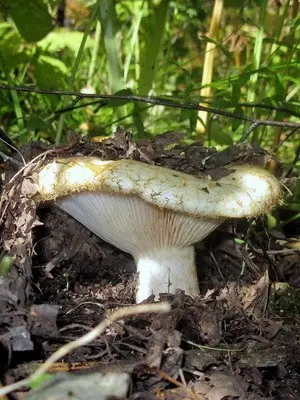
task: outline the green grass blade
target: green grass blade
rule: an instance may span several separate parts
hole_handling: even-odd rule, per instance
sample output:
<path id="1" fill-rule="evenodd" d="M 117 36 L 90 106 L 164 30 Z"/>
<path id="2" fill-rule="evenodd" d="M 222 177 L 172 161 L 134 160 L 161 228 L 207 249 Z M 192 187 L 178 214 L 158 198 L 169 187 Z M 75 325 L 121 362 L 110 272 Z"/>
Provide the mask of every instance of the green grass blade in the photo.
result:
<path id="1" fill-rule="evenodd" d="M 126 82 L 131 61 L 136 48 L 137 43 L 138 39 L 138 35 L 141 21 L 143 16 L 144 10 L 144 2 L 141 3 L 141 8 L 137 10 L 137 11 L 134 17 L 132 25 L 132 33 L 129 45 L 129 50 L 126 57 L 124 65 L 124 81 Z"/>
<path id="2" fill-rule="evenodd" d="M 92 86 L 94 74 L 95 74 L 97 57 L 99 48 L 101 33 L 101 25 L 99 21 L 97 21 L 95 33 L 95 40 L 93 48 L 91 61 L 88 73 L 87 87 Z"/>
<path id="3" fill-rule="evenodd" d="M 150 13 L 149 17 L 146 18 L 143 24 L 145 35 L 145 42 L 144 49 L 140 53 L 140 76 L 138 84 L 139 88 L 139 94 L 147 95 L 152 87 L 158 57 L 161 44 L 165 31 L 169 5 L 169 0 L 162 0 L 158 5 L 154 5 L 153 2 L 149 1 Z"/>
<path id="4" fill-rule="evenodd" d="M 99 16 L 101 24 L 103 35 L 104 44 L 107 60 L 108 71 L 110 78 L 110 86 L 113 92 L 116 92 L 123 89 L 124 87 L 123 77 L 121 73 L 121 63 L 119 54 L 120 54 L 116 41 L 117 25 L 117 19 L 114 4 L 111 0 L 102 0 L 99 9 Z"/>
<path id="5" fill-rule="evenodd" d="M 24 129 L 25 126 L 23 112 L 21 107 L 20 100 L 18 92 L 14 91 L 15 90 L 10 90 L 11 95 L 14 109 L 17 121 L 17 122 L 20 132 Z M 12 80 L 1 51 L 0 52 L 0 66 L 3 71 L 4 71 L 7 81 L 10 86 L 14 86 L 15 82 Z"/>
<path id="6" fill-rule="evenodd" d="M 99 6 L 100 4 L 100 0 L 98 0 L 93 9 L 93 11 L 90 17 L 81 42 L 71 73 L 71 75 L 68 86 L 67 90 L 72 90 L 75 80 L 76 76 L 84 50 L 85 45 L 92 27 L 98 13 Z M 63 128 L 65 118 L 65 114 L 62 114 L 60 117 L 57 131 L 55 140 L 55 144 L 58 145 L 61 143 Z M 62 101 L 61 109 L 65 106 L 67 100 L 66 96 Z"/>
<path id="7" fill-rule="evenodd" d="M 258 70 L 260 67 L 262 54 L 264 33 L 264 29 L 267 11 L 267 6 L 268 0 L 262 0 L 260 6 L 260 11 L 258 29 L 256 35 L 255 43 L 253 51 L 252 61 L 253 69 Z M 251 76 L 249 81 L 247 97 L 247 102 L 254 102 L 256 98 L 256 93 L 259 73 L 256 73 Z M 253 136 L 253 141 L 257 141 L 258 137 L 257 136 L 257 129 Z M 253 110 L 249 109 L 249 112 L 253 113 Z"/>

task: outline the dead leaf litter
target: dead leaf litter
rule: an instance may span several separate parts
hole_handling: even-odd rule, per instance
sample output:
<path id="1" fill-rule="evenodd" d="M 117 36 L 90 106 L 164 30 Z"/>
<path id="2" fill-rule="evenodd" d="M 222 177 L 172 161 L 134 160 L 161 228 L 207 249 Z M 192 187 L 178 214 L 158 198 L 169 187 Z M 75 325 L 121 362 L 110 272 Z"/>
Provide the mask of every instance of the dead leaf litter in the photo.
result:
<path id="1" fill-rule="evenodd" d="M 286 399 L 300 399 L 300 324 L 299 267 L 300 263 L 299 236 L 268 229 L 262 220 L 225 223 L 200 246 L 196 246 L 196 258 L 202 295 L 193 299 L 179 291 L 172 295 L 162 294 L 160 299 L 169 301 L 172 307 L 171 312 L 166 315 L 135 316 L 115 322 L 99 337 L 87 345 L 76 349 L 56 366 L 62 375 L 56 375 L 51 388 L 56 388 L 54 399 L 63 399 L 60 385 L 65 381 L 65 371 L 72 371 L 73 398 L 80 398 L 84 390 L 80 376 L 84 373 L 93 382 L 94 374 L 117 380 L 124 390 L 118 393 L 110 392 L 114 398 L 179 400 L 184 399 L 210 400 L 241 399 L 257 400 Z M 23 155 L 28 164 L 20 171 L 14 170 L 15 164 L 6 168 L 1 200 L 1 230 L 2 260 L 7 256 L 9 270 L 0 275 L 0 364 L 3 383 L 18 380 L 26 376 L 63 344 L 74 340 L 90 330 L 117 308 L 134 303 L 136 278 L 134 262 L 131 257 L 95 236 L 65 213 L 49 205 L 37 209 L 32 197 L 35 193 L 34 174 L 40 163 L 57 156 L 94 155 L 108 160 L 126 158 L 164 166 L 198 176 L 209 175 L 215 180 L 224 174 L 226 164 L 247 162 L 265 166 L 274 161 L 280 174 L 279 162 L 262 149 L 246 144 L 240 144 L 220 152 L 202 147 L 200 144 L 184 145 L 181 132 L 167 132 L 151 140 L 134 141 L 129 132 L 118 129 L 114 138 L 108 138 L 99 143 L 88 143 L 74 137 L 67 147 L 47 150 L 35 144 L 26 148 Z M 45 388 L 43 392 L 30 391 L 26 398 L 49 398 Z M 85 395 L 85 400 L 96 397 L 91 385 L 91 395 Z"/>

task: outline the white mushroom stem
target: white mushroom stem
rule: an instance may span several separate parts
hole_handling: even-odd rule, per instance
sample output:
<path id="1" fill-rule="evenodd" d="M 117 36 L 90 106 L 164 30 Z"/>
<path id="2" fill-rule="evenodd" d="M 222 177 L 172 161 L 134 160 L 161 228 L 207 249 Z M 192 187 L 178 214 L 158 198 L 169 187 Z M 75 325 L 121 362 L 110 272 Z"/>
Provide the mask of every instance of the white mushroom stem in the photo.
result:
<path id="1" fill-rule="evenodd" d="M 183 247 L 185 248 L 172 247 L 163 249 L 159 248 L 155 248 L 140 255 L 134 257 L 136 262 L 139 278 L 138 288 L 136 296 L 137 304 L 152 295 L 156 296 L 160 293 L 174 293 L 178 289 L 184 290 L 186 294 L 193 296 L 198 295 L 199 292 L 195 262 L 195 255 L 194 246 Z"/>
<path id="2" fill-rule="evenodd" d="M 224 219 L 209 219 L 197 218 L 155 207 L 134 196 L 117 196 L 105 193 L 95 193 L 83 192 L 57 201 L 58 206 L 74 217 L 101 238 L 121 249 L 132 254 L 136 262 L 139 275 L 139 282 L 137 286 L 137 302 L 143 301 L 152 294 L 157 295 L 161 293 L 172 293 L 179 288 L 186 291 L 186 293 L 193 296 L 199 293 L 196 269 L 194 261 L 194 250 L 192 245 L 205 237 L 221 223 Z"/>

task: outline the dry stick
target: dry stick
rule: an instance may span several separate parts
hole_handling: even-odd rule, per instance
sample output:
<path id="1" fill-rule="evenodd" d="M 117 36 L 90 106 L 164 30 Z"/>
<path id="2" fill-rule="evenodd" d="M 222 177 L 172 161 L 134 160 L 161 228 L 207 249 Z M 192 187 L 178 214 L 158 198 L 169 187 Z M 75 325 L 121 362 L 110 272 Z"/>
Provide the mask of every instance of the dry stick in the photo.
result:
<path id="1" fill-rule="evenodd" d="M 0 226 L 2 225 L 3 221 L 7 208 L 9 204 L 7 201 L 3 210 L 3 207 L 4 201 L 6 200 L 5 193 L 5 188 L 9 188 L 9 190 L 10 190 L 12 186 L 11 186 L 14 182 L 25 170 L 29 165 L 32 165 L 40 159 L 48 154 L 52 152 L 57 151 L 57 149 L 50 149 L 41 154 L 40 154 L 32 160 L 26 164 L 19 170 L 14 174 L 10 181 L 5 184 L 5 187 L 0 200 L 0 209 L 1 213 L 0 218 Z"/>
<path id="2" fill-rule="evenodd" d="M 217 47 L 214 42 L 217 38 L 219 28 L 222 15 L 224 0 L 215 0 L 208 34 L 208 38 L 214 40 L 207 42 L 203 66 L 202 80 L 200 94 L 200 98 L 205 100 L 199 104 L 202 105 L 207 105 L 206 101 L 211 97 L 211 85 L 213 74 L 215 54 Z M 197 120 L 196 129 L 198 139 L 202 139 L 203 136 L 207 128 L 208 113 L 204 111 L 199 111 Z"/>
<path id="3" fill-rule="evenodd" d="M 48 358 L 44 364 L 28 377 L 20 381 L 2 388 L 0 390 L 0 397 L 29 385 L 43 374 L 57 361 L 75 349 L 91 342 L 104 332 L 104 330 L 110 326 L 114 322 L 120 319 L 137 314 L 150 313 L 168 313 L 171 309 L 169 303 L 165 302 L 154 304 L 143 304 L 122 308 L 112 314 L 89 332 L 72 342 L 66 344 L 60 348 Z"/>
<path id="4" fill-rule="evenodd" d="M 200 394 L 195 393 L 192 388 L 188 387 L 185 383 L 182 383 L 178 381 L 174 378 L 169 375 L 165 372 L 161 370 L 158 370 L 159 376 L 163 379 L 168 381 L 178 387 L 183 387 L 188 394 L 191 399 L 195 400 L 199 400 L 203 399 L 202 395 Z"/>
<path id="5" fill-rule="evenodd" d="M 9 188 L 9 190 L 11 189 L 12 185 L 16 180 L 25 170 L 25 169 L 31 165 L 33 165 L 36 163 L 41 162 L 42 158 L 44 158 L 45 160 L 46 155 L 56 152 L 59 152 L 66 149 L 64 148 L 52 148 L 40 154 L 31 160 L 26 164 L 19 170 L 14 174 L 10 181 L 5 184 L 5 188 Z M 0 218 L 0 226 L 2 225 L 5 213 L 8 206 L 8 201 L 3 211 L 2 209 L 5 198 L 4 193 L 5 195 L 5 190 L 4 188 L 0 201 L 0 209 L 1 213 Z M 1 84 L 0 87 L 1 89 Z"/>

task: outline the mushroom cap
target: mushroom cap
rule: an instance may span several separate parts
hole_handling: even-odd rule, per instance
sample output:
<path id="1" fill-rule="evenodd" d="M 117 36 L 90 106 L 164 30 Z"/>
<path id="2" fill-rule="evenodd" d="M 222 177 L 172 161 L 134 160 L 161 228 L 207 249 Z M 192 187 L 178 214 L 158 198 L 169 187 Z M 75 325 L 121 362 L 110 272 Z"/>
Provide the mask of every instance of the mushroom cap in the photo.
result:
<path id="1" fill-rule="evenodd" d="M 278 202 L 282 196 L 281 186 L 277 178 L 263 168 L 251 165 L 240 165 L 227 167 L 229 173 L 218 180 L 213 180 L 208 177 L 198 178 L 194 176 L 162 167 L 125 159 L 109 161 L 104 161 L 96 157 L 84 156 L 57 159 L 42 167 L 38 175 L 38 193 L 35 199 L 39 202 L 44 202 L 85 192 L 97 192 L 138 197 L 147 203 L 160 208 L 195 217 L 214 219 L 253 217 L 261 215 L 271 210 Z"/>
<path id="2" fill-rule="evenodd" d="M 199 242 L 227 218 L 252 217 L 265 213 L 275 206 L 281 196 L 281 187 L 277 179 L 263 168 L 248 165 L 228 167 L 228 174 L 215 182 L 209 177 L 199 178 L 169 169 L 129 160 L 104 161 L 95 157 L 72 157 L 63 159 L 57 159 L 42 167 L 38 175 L 38 194 L 35 199 L 39 202 L 55 200 L 56 204 L 101 238 L 121 249 L 132 254 L 136 262 L 139 279 L 136 298 L 138 302 L 153 294 L 157 295 L 161 292 L 174 292 L 178 287 L 193 296 L 199 293 L 196 268 L 194 261 L 194 243 Z"/>

